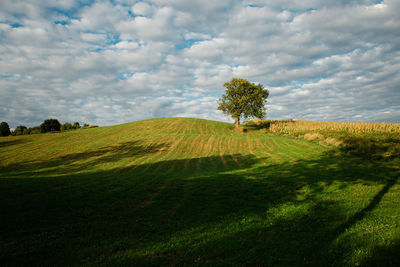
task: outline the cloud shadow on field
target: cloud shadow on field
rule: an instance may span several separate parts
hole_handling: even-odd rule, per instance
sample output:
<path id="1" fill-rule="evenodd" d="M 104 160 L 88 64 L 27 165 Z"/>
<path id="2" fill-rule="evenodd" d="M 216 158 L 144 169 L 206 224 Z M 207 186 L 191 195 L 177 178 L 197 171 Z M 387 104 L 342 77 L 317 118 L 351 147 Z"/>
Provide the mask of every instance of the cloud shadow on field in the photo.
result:
<path id="1" fill-rule="evenodd" d="M 1 179 L 0 192 L 3 199 L 2 206 L 6 220 L 1 221 L 2 245 L 7 253 L 2 253 L 1 263 L 24 264 L 51 264 L 63 257 L 66 265 L 89 263 L 152 265 L 201 264 L 297 265 L 345 265 L 353 247 L 340 241 L 340 237 L 372 213 L 380 204 L 385 196 L 397 183 L 398 171 L 375 161 L 361 161 L 356 158 L 344 157 L 328 153 L 317 159 L 266 165 L 259 164 L 264 160 L 251 155 L 224 155 L 224 159 L 218 156 L 163 161 L 135 166 L 123 169 L 76 175 L 30 179 L 24 177 Z M 138 143 L 127 143 L 111 150 L 105 148 L 87 155 L 75 154 L 46 164 L 56 164 L 98 156 L 97 153 L 110 152 L 108 160 L 119 160 L 111 156 L 117 153 L 129 157 L 134 153 L 153 153 L 161 149 L 164 145 L 128 152 L 129 148 L 138 147 Z M 365 189 L 350 199 L 352 205 L 334 197 L 329 190 L 341 190 L 350 196 L 356 184 Z M 373 255 L 364 261 L 367 266 L 382 262 L 382 255 L 391 254 L 392 248 L 377 248 Z M 364 237 L 353 236 L 352 243 Z M 367 190 L 378 185 L 372 192 Z M 107 160 L 107 156 L 99 162 Z"/>

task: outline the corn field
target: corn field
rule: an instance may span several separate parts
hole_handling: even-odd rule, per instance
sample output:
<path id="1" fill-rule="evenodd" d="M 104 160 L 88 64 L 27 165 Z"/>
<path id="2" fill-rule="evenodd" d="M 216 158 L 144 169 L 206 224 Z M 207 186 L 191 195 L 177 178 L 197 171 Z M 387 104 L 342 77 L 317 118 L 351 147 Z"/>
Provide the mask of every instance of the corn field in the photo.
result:
<path id="1" fill-rule="evenodd" d="M 300 120 L 296 121 L 292 120 L 251 120 L 246 125 L 260 129 L 265 128 L 271 133 L 302 138 L 310 140 L 315 140 L 320 142 L 320 144 L 334 145 L 349 150 L 356 151 L 365 156 L 371 157 L 396 158 L 400 158 L 400 123 L 383 123 L 361 122 L 325 122 Z"/>
<path id="2" fill-rule="evenodd" d="M 268 126 L 270 132 L 280 134 L 294 135 L 299 134 L 303 134 L 307 132 L 317 132 L 321 131 L 340 132 L 345 132 L 355 134 L 361 134 L 370 133 L 374 134 L 379 133 L 395 133 L 400 134 L 400 124 L 392 123 L 383 123 L 361 122 L 337 122 L 329 121 L 331 122 L 310 121 L 300 120 L 296 121 L 292 120 L 255 120 L 251 121 L 256 125 L 261 126 Z"/>

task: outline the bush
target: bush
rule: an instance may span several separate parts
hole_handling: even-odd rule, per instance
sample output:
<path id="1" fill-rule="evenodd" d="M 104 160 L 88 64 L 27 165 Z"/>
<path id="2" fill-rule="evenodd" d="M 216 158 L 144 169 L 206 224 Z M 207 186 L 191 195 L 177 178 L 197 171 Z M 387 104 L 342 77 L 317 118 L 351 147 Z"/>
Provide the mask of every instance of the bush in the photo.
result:
<path id="1" fill-rule="evenodd" d="M 13 135 L 25 135 L 29 134 L 28 128 L 26 126 L 20 125 L 18 126 L 17 126 L 13 133 Z"/>
<path id="2" fill-rule="evenodd" d="M 42 134 L 43 133 L 54 131 L 60 131 L 61 125 L 57 119 L 47 119 L 49 120 L 45 120 L 40 126 Z"/>
<path id="3" fill-rule="evenodd" d="M 28 129 L 29 134 L 37 134 L 41 133 L 41 128 L 39 126 L 35 126 L 33 127 Z"/>
<path id="4" fill-rule="evenodd" d="M 61 131 L 65 131 L 73 129 L 73 127 L 71 123 L 67 122 L 65 123 L 61 126 Z"/>
<path id="5" fill-rule="evenodd" d="M 80 122 L 74 122 L 73 126 L 71 127 L 74 129 L 80 129 L 81 127 L 79 123 Z"/>
<path id="6" fill-rule="evenodd" d="M 9 126 L 7 122 L 1 122 L 0 127 L 0 136 L 9 136 L 11 134 Z"/>

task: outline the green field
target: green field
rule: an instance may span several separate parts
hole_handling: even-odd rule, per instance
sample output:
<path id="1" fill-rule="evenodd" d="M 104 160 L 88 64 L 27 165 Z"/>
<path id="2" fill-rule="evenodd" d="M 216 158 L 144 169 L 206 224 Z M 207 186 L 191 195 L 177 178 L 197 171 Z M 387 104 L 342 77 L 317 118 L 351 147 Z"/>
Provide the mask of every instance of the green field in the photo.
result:
<path id="1" fill-rule="evenodd" d="M 231 124 L 198 119 L 171 118 L 149 120 L 114 126 L 55 133 L 0 138 L 0 266 L 65 265 L 231 265 L 377 266 L 400 266 L 400 187 L 398 179 L 400 162 L 398 158 L 372 159 L 344 152 L 341 148 L 299 138 L 268 133 L 265 129 L 242 132 L 233 131 Z"/>

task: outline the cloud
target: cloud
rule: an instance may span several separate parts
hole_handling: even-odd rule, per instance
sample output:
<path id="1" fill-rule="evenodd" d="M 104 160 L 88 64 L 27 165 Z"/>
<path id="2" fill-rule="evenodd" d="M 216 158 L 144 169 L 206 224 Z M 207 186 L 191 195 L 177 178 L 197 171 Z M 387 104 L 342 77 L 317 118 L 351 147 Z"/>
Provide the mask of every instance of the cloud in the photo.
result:
<path id="1" fill-rule="evenodd" d="M 151 15 L 153 11 L 153 10 L 152 6 L 147 3 L 143 2 L 139 2 L 132 6 L 131 10 L 135 15 L 144 16 L 146 17 Z"/>
<path id="2" fill-rule="evenodd" d="M 109 125 L 154 117 L 189 116 L 219 120 L 231 120 L 216 110 L 218 97 L 225 91 L 222 84 L 234 77 L 241 77 L 263 85 L 271 91 L 267 107 L 269 118 L 285 118 L 323 120 L 369 121 L 386 121 L 399 122 L 400 84 L 399 72 L 400 68 L 400 3 L 394 0 L 377 1 L 369 0 L 339 1 L 263 1 L 259 0 L 229 1 L 208 1 L 160 0 L 138 1 L 133 0 L 99 1 L 5 1 L 0 2 L 0 117 L 12 127 L 21 124 L 29 126 L 37 125 L 49 117 L 55 117 L 63 121 L 77 121 L 103 125 Z"/>
<path id="3" fill-rule="evenodd" d="M 123 7 L 118 5 L 114 5 L 109 2 L 95 2 L 91 5 L 82 7 L 75 15 L 79 18 L 71 20 L 71 28 L 77 30 L 95 31 L 98 32 L 111 32 L 115 31 L 115 26 L 120 22 L 125 20 L 129 18 L 128 11 Z"/>

